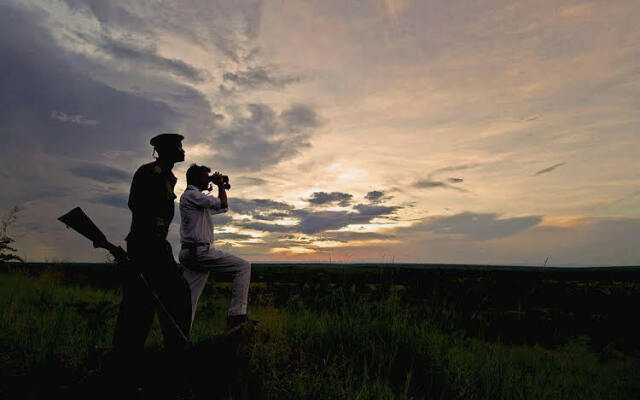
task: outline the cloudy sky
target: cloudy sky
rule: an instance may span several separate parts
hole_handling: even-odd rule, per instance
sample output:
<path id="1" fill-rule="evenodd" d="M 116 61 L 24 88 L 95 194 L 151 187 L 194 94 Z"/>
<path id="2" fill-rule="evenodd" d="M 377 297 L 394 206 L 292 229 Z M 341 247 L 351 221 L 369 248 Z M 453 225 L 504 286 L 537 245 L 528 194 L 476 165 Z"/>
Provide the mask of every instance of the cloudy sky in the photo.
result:
<path id="1" fill-rule="evenodd" d="M 518 264 L 541 265 L 549 257 L 549 265 L 640 265 L 640 24 L 640 3 L 629 1 L 415 1 L 405 0 L 315 1 L 238 1 L 0 0 L 0 209 L 6 213 L 14 204 L 21 207 L 17 222 L 8 229 L 21 255 L 28 260 L 102 261 L 106 257 L 78 235 L 64 228 L 55 218 L 79 204 L 114 242 L 122 244 L 131 220 L 126 201 L 132 175 L 139 165 L 153 160 L 149 139 L 157 133 L 171 131 L 183 134 L 187 161 L 175 167 L 178 197 L 186 186 L 184 174 L 190 162 L 204 163 L 231 176 L 230 213 L 215 217 L 217 246 L 254 261 L 284 260 Z M 178 248 L 179 213 L 169 233 L 171 242 Z"/>

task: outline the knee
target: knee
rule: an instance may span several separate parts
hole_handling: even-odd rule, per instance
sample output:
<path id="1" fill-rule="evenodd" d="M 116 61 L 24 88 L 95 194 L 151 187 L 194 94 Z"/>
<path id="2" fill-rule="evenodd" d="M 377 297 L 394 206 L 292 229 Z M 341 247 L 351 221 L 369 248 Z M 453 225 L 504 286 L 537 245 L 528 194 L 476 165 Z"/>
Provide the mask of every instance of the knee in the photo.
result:
<path id="1" fill-rule="evenodd" d="M 242 260 L 241 270 L 245 273 L 248 274 L 250 274 L 251 270 L 251 263 L 245 260 Z"/>

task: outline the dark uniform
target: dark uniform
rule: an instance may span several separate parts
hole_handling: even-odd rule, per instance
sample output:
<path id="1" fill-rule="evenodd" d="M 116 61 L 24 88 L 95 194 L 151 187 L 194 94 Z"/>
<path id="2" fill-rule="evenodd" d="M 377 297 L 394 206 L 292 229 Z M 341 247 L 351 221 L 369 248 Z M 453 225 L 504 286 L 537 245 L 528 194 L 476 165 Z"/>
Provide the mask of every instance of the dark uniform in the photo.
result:
<path id="1" fill-rule="evenodd" d="M 190 289 L 175 261 L 170 244 L 166 239 L 169 227 L 174 215 L 174 187 L 177 180 L 169 168 L 162 167 L 157 161 L 141 166 L 133 177 L 128 204 L 132 214 L 131 230 L 127 238 L 127 250 L 135 270 L 124 277 L 123 296 L 113 341 L 114 349 L 122 354 L 132 356 L 139 353 L 143 348 L 155 314 L 157 310 L 166 349 L 183 349 L 187 343 L 163 310 L 158 310 L 158 304 L 137 274 L 141 272 L 147 280 L 151 288 L 155 289 L 165 307 L 169 311 L 184 334 L 188 335 L 191 313 Z"/>

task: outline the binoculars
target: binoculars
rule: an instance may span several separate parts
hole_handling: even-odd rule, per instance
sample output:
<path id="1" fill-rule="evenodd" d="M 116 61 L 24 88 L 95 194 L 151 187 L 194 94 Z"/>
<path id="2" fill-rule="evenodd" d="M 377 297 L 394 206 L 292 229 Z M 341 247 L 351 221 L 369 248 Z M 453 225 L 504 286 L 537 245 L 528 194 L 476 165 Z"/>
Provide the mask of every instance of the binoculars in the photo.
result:
<path id="1" fill-rule="evenodd" d="M 222 175 L 224 187 L 227 191 L 228 190 L 231 188 L 229 181 L 229 177 L 226 175 Z M 215 183 L 213 181 L 213 175 L 212 175 L 210 176 L 209 177 L 209 182 Z"/>

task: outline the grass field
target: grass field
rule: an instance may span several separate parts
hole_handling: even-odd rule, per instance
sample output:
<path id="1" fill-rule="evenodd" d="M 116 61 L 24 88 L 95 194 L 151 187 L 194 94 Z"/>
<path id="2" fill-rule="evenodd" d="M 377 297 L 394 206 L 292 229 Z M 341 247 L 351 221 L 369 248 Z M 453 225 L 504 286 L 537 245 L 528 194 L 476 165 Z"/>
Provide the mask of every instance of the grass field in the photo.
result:
<path id="1" fill-rule="evenodd" d="M 239 371 L 250 398 L 279 399 L 396 399 L 640 399 L 640 371 L 637 352 L 623 342 L 594 340 L 587 330 L 573 336 L 556 336 L 553 343 L 535 343 L 534 333 L 506 340 L 489 332 L 492 323 L 507 324 L 511 319 L 482 317 L 480 325 L 459 323 L 466 308 L 452 303 L 436 302 L 429 296 L 413 297 L 411 287 L 397 275 L 394 282 L 380 275 L 348 271 L 318 272 L 321 276 L 335 274 L 339 279 L 313 279 L 314 284 L 286 285 L 291 271 L 277 272 L 255 268 L 255 281 L 250 294 L 250 314 L 270 331 L 270 340 L 245 349 L 246 361 Z M 90 284 L 91 279 L 70 278 L 58 268 L 39 268 L 37 274 L 30 270 L 0 273 L 0 375 L 0 398 L 41 398 L 59 395 L 83 397 L 109 383 L 103 379 L 120 296 L 117 286 Z M 218 282 L 206 288 L 191 335 L 194 344 L 204 344 L 224 327 L 229 290 L 228 282 Z M 202 376 L 197 398 L 234 398 L 236 379 L 216 379 L 216 371 L 224 370 L 230 356 L 208 349 L 200 354 L 210 372 Z M 163 339 L 155 321 L 147 345 L 151 355 L 158 353 Z M 526 302 L 516 310 L 504 310 L 504 316 L 516 311 L 513 321 L 522 320 L 522 313 L 541 307 Z M 621 285 L 621 291 L 637 299 L 637 285 Z M 482 307 L 495 310 L 497 302 L 489 299 Z M 466 288 L 469 298 L 460 302 L 473 302 L 474 288 Z"/>

